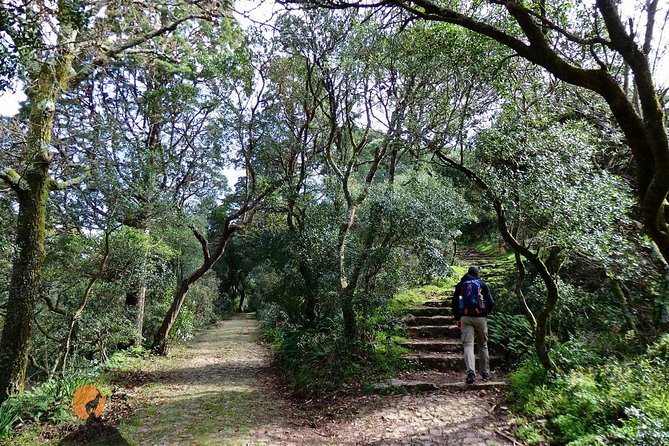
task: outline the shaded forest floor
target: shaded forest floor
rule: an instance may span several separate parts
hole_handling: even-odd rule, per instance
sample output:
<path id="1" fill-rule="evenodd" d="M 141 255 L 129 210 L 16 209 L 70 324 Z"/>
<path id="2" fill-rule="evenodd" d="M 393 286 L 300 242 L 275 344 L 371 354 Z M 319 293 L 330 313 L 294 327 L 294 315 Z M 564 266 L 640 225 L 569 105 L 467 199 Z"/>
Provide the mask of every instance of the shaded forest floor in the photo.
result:
<path id="1" fill-rule="evenodd" d="M 487 391 L 465 392 L 437 392 L 408 395 L 351 395 L 329 399 L 327 403 L 292 399 L 272 369 L 269 351 L 256 341 L 257 321 L 245 315 L 229 318 L 202 332 L 192 341 L 176 350 L 169 358 L 149 359 L 143 373 L 129 373 L 118 383 L 106 413 L 110 416 L 116 411 L 126 412 L 117 429 L 102 429 L 74 433 L 60 444 L 201 445 L 501 445 L 513 444 L 503 433 L 510 423 L 500 408 L 503 404 L 499 393 Z"/>

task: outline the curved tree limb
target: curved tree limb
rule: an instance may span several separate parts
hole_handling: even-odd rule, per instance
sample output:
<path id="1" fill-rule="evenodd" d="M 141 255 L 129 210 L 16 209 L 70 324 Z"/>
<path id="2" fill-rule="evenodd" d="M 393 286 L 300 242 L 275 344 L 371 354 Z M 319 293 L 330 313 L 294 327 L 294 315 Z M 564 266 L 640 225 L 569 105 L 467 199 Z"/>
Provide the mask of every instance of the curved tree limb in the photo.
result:
<path id="1" fill-rule="evenodd" d="M 542 259 L 528 247 L 521 243 L 511 232 L 508 225 L 504 205 L 487 183 L 473 171 L 451 159 L 437 148 L 434 152 L 435 156 L 447 166 L 461 171 L 478 186 L 481 190 L 485 192 L 491 200 L 497 216 L 498 224 L 498 229 L 504 240 L 513 248 L 515 252 L 528 260 L 537 270 L 547 290 L 546 299 L 536 316 L 528 317 L 529 322 L 534 324 L 535 346 L 539 359 L 546 371 L 556 370 L 556 366 L 550 357 L 546 341 L 549 318 L 559 299 L 559 291 L 557 283 L 550 273 Z"/>

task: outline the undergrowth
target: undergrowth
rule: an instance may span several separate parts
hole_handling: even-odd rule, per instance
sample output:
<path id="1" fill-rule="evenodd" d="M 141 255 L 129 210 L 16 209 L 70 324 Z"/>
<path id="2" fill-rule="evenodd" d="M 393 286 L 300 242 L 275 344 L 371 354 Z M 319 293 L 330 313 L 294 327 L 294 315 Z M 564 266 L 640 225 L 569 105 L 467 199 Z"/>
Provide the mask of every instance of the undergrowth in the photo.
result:
<path id="1" fill-rule="evenodd" d="M 511 375 L 511 398 L 517 411 L 525 417 L 518 430 L 519 437 L 528 444 L 566 444 L 574 446 L 599 445 L 613 445 L 669 446 L 669 341 L 669 335 L 666 335 L 649 349 L 648 354 L 631 357 L 624 360 L 612 359 L 601 360 L 599 365 L 591 366 L 576 365 L 569 371 L 554 377 L 547 377 L 536 361 L 528 360 Z"/>
<path id="2" fill-rule="evenodd" d="M 405 350 L 398 346 L 402 339 L 390 326 L 387 331 L 367 332 L 357 341 L 351 341 L 346 338 L 341 330 L 332 327 L 327 330 L 296 329 L 291 331 L 284 329 L 266 329 L 265 334 L 280 365 L 287 373 L 288 379 L 293 391 L 299 395 L 308 396 L 330 392 L 354 381 L 361 383 L 367 382 L 372 379 L 391 374 L 403 365 L 401 358 Z"/>
<path id="3" fill-rule="evenodd" d="M 405 291 L 397 293 L 391 300 L 389 304 L 389 308 L 392 313 L 398 316 L 406 314 L 407 310 L 423 305 L 425 302 L 439 300 L 449 301 L 451 297 L 454 288 L 461 278 L 467 271 L 467 267 L 457 266 L 451 266 L 452 273 L 449 277 L 443 278 L 426 285 L 409 289 Z"/>
<path id="4" fill-rule="evenodd" d="M 147 355 L 146 351 L 140 348 L 132 348 L 125 351 L 116 352 L 107 363 L 81 370 L 73 371 L 62 377 L 56 377 L 40 384 L 25 392 L 11 396 L 0 405 L 0 445 L 7 444 L 15 426 L 19 424 L 26 426 L 37 426 L 46 424 L 55 425 L 77 421 L 72 404 L 74 393 L 82 386 L 86 384 L 93 384 L 97 386 L 105 397 L 110 396 L 110 390 L 107 384 L 113 373 L 134 370 L 138 368 L 142 359 Z M 39 428 L 34 433 L 39 436 Z"/>
<path id="5" fill-rule="evenodd" d="M 328 393 L 354 382 L 358 385 L 363 385 L 389 377 L 410 366 L 402 357 L 407 351 L 400 345 L 405 339 L 404 326 L 401 319 L 409 309 L 417 307 L 431 300 L 449 300 L 454 286 L 466 269 L 456 266 L 451 276 L 420 287 L 410 289 L 396 294 L 386 303 L 366 312 L 366 317 L 359 317 L 359 337 L 354 342 L 344 337 L 341 319 L 329 319 L 316 329 L 277 324 L 278 317 L 270 311 L 260 311 L 260 319 L 263 324 L 264 337 L 270 344 L 279 364 L 285 371 L 292 389 L 296 394 L 305 396 Z"/>

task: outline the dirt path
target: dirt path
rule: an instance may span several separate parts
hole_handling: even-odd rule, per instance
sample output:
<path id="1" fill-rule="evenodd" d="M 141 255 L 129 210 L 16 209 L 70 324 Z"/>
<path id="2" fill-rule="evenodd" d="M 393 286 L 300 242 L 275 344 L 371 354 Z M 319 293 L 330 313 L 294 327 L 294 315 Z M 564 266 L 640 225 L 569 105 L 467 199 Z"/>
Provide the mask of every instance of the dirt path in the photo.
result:
<path id="1" fill-rule="evenodd" d="M 257 329 L 257 322 L 246 316 L 239 316 L 221 322 L 197 336 L 194 340 L 167 359 L 160 360 L 152 365 L 155 382 L 137 389 L 129 402 L 135 410 L 132 418 L 121 424 L 119 430 L 128 444 L 147 445 L 463 445 L 501 445 L 512 444 L 494 431 L 507 426 L 504 417 L 494 410 L 500 398 L 494 393 L 484 391 L 461 393 L 437 392 L 413 395 L 374 395 L 353 397 L 342 404 L 332 417 L 306 410 L 284 395 L 273 377 L 267 350 L 255 342 L 253 334 Z"/>

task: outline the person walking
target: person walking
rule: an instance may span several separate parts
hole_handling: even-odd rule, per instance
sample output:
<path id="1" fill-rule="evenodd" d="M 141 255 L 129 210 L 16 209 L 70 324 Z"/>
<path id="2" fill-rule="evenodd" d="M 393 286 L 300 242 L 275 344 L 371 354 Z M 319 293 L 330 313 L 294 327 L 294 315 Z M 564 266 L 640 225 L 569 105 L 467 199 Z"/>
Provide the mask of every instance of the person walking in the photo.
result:
<path id="1" fill-rule="evenodd" d="M 494 306 L 494 300 L 488 286 L 479 276 L 480 271 L 479 267 L 472 265 L 456 286 L 452 299 L 452 307 L 453 315 L 457 325 L 461 330 L 461 337 L 464 349 L 464 359 L 466 370 L 466 384 L 473 384 L 476 379 L 476 371 L 474 351 L 474 338 L 476 338 L 478 345 L 482 381 L 488 381 L 490 372 L 489 366 L 487 316 L 491 313 Z"/>

